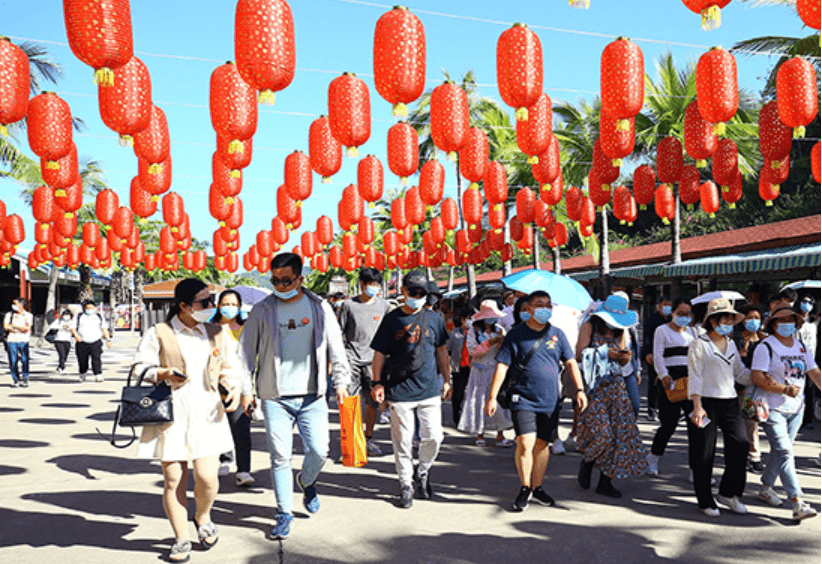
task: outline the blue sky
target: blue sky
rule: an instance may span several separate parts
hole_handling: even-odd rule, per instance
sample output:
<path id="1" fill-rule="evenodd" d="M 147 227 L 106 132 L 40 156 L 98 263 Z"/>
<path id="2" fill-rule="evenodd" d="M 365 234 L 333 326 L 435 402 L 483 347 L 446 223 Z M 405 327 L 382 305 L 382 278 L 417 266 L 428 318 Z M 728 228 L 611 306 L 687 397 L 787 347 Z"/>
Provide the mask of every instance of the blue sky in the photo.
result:
<path id="1" fill-rule="evenodd" d="M 441 68 L 458 77 L 473 68 L 481 95 L 497 99 L 495 59 L 497 37 L 513 22 L 521 21 L 534 27 L 542 42 L 544 62 L 544 88 L 554 102 L 591 98 L 599 88 L 599 58 L 602 50 L 617 34 L 631 37 L 644 51 L 646 71 L 654 75 L 653 62 L 670 49 L 680 65 L 696 59 L 713 44 L 728 48 L 739 40 L 765 35 L 803 36 L 810 33 L 792 8 L 732 3 L 724 9 L 722 26 L 713 32 L 702 32 L 699 16 L 689 11 L 679 0 L 591 0 L 590 10 L 572 10 L 565 0 L 450 1 L 412 0 L 407 6 L 421 18 L 426 30 L 428 88 L 442 82 Z M 243 198 L 245 222 L 241 230 L 241 251 L 248 249 L 260 229 L 270 229 L 270 221 L 276 214 L 275 191 L 282 182 L 284 158 L 295 149 L 306 151 L 310 121 L 327 112 L 327 84 L 342 71 L 356 72 L 370 87 L 373 123 L 370 141 L 360 148 L 360 155 L 376 153 L 386 167 L 386 189 L 399 186 L 385 163 L 386 130 L 394 123 L 390 106 L 373 89 L 372 70 L 373 29 L 377 20 L 391 5 L 355 0 L 291 0 L 290 5 L 294 14 L 298 71 L 290 87 L 278 94 L 275 107 L 261 107 L 252 163 L 244 172 Z M 151 72 L 153 101 L 164 110 L 169 120 L 174 174 L 172 188 L 183 196 L 195 238 L 210 240 L 217 223 L 208 213 L 208 192 L 215 139 L 208 112 L 209 76 L 215 67 L 233 58 L 234 2 L 223 0 L 208 2 L 139 0 L 131 3 L 135 50 Z M 131 149 L 119 147 L 116 134 L 107 129 L 100 118 L 92 70 L 74 57 L 67 45 L 61 0 L 37 0 L 30 2 L 0 2 L 0 34 L 42 41 L 65 70 L 65 78 L 54 88 L 70 104 L 73 114 L 84 119 L 89 129 L 74 136 L 80 155 L 101 161 L 110 185 L 127 205 L 130 181 L 137 171 L 137 161 Z M 315 174 L 313 193 L 303 208 L 303 228 L 292 234 L 287 249 L 298 243 L 302 230 L 315 228 L 317 218 L 325 213 L 336 221 L 337 203 L 345 185 L 356 181 L 356 159 L 344 159 L 342 169 L 330 184 L 321 184 Z M 740 86 L 759 92 L 775 57 L 737 55 Z M 8 181 L 0 181 L 0 194 L 10 213 L 20 213 L 27 222 L 26 248 L 33 247 L 33 217 L 16 196 L 20 187 Z M 454 169 L 440 156 L 447 169 L 446 196 L 456 195 Z M 18 140 L 32 157 L 24 138 Z"/>

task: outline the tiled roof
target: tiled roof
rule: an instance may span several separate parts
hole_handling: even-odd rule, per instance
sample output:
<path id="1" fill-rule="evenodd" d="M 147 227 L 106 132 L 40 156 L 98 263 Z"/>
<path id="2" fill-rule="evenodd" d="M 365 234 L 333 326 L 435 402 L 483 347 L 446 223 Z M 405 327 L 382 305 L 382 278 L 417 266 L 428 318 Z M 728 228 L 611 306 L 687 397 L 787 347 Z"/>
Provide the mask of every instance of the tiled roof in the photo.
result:
<path id="1" fill-rule="evenodd" d="M 145 299 L 172 299 L 174 295 L 174 290 L 178 282 L 183 279 L 176 279 L 166 280 L 146 285 L 143 288 L 143 295 Z M 212 294 L 222 292 L 225 288 L 221 286 L 209 283 L 208 286 L 209 290 Z"/>

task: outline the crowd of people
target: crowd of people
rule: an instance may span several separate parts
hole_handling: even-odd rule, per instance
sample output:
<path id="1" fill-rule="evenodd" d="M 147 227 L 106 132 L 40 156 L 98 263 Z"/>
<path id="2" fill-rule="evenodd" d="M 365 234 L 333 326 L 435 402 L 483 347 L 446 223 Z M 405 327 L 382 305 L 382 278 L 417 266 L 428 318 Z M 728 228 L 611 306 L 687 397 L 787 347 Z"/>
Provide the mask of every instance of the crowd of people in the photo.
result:
<path id="1" fill-rule="evenodd" d="M 220 534 L 210 515 L 220 481 L 235 464 L 237 486 L 251 486 L 251 422 L 264 420 L 276 514 L 271 538 L 287 539 L 294 525 L 294 480 L 302 494 L 302 505 L 311 515 L 320 510 L 317 482 L 330 453 L 329 403 L 341 403 L 348 395 L 361 395 L 365 407 L 364 432 L 369 456 L 382 456 L 384 447 L 373 438 L 376 425 L 389 422 L 397 483 L 396 506 L 411 509 L 415 499 L 431 499 L 435 492 L 436 461 L 444 438 L 442 402 L 451 401 L 453 424 L 479 448 L 486 446 L 486 433 L 495 433 L 495 447 L 512 447 L 520 484 L 511 508 L 523 512 L 532 502 L 554 506 L 545 478 L 550 455 L 576 449 L 581 455 L 577 484 L 587 491 L 598 469 L 597 494 L 617 499 L 623 496 L 613 480 L 664 473 L 663 455 L 681 419 L 687 426 L 689 468 L 698 509 L 707 517 L 719 516 L 718 503 L 736 513 L 748 512 L 742 501 L 749 473 L 761 474 L 757 499 L 776 507 L 784 503 L 775 489 L 778 477 L 798 521 L 818 514 L 804 501 L 794 465 L 793 443 L 801 424 L 813 415 L 813 397 L 821 379 L 816 357 L 819 309 L 812 296 L 786 290 L 772 297 L 765 312 L 761 293 L 737 310 L 724 297 L 697 306 L 685 298 L 661 296 L 639 339 L 639 320 L 626 294 L 617 291 L 582 314 L 575 344 L 552 321 L 555 303 L 547 292 L 505 293 L 500 304 L 493 298 L 448 309 L 438 288 L 422 271 L 412 270 L 402 278 L 398 301 L 382 298 L 383 274 L 372 268 L 361 269 L 353 297 L 344 300 L 317 295 L 304 286 L 302 259 L 291 252 L 274 256 L 270 266 L 273 293 L 244 313 L 241 294 L 229 288 L 214 299 L 205 283 L 194 278 L 179 281 L 167 319 L 145 331 L 131 366 L 148 381 L 169 386 L 175 411 L 172 424 L 144 427 L 137 456 L 161 460 L 163 476 L 163 507 L 176 537 L 168 558 L 175 563 L 189 560 L 191 552 L 186 493 L 189 464 L 193 468 L 196 537 L 204 550 L 213 547 Z M 66 309 L 52 325 L 60 373 L 64 370 L 71 339 L 75 341 L 82 380 L 90 362 L 95 379 L 101 379 L 102 341 L 111 339 L 93 302 L 86 302 L 79 317 Z M 13 385 L 28 386 L 28 346 L 33 322 L 24 299 L 18 299 L 3 321 Z M 660 424 L 646 448 L 638 426 L 643 362 L 648 375 L 646 419 Z M 566 442 L 559 437 L 559 417 L 564 398 L 572 400 L 573 424 Z M 718 431 L 722 431 L 725 462 L 716 497 L 712 490 Z M 295 476 L 292 467 L 294 427 L 302 440 L 303 463 Z M 761 429 L 769 442 L 769 455 L 763 459 L 758 438 Z"/>

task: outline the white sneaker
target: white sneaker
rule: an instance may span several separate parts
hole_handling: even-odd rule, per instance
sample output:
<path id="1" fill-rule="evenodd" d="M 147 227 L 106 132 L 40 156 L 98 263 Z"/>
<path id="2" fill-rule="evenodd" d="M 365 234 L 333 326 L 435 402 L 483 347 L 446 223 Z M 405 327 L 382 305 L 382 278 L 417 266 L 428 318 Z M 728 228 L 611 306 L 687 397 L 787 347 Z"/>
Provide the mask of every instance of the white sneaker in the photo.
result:
<path id="1" fill-rule="evenodd" d="M 705 515 L 709 517 L 719 517 L 720 515 L 720 510 L 717 508 L 705 508 L 699 510 Z"/>
<path id="2" fill-rule="evenodd" d="M 386 410 L 385 412 L 382 412 L 379 418 L 379 423 L 382 424 L 389 424 L 390 422 L 390 410 Z"/>
<path id="3" fill-rule="evenodd" d="M 558 437 L 553 443 L 551 447 L 551 453 L 557 455 L 567 454 L 562 441 Z"/>
<path id="4" fill-rule="evenodd" d="M 251 474 L 247 472 L 238 472 L 236 475 L 236 486 L 249 486 L 255 483 L 255 480 Z"/>
<path id="5" fill-rule="evenodd" d="M 94 376 L 94 381 L 97 382 L 102 382 L 104 381 L 103 376 L 98 374 Z"/>
<path id="6" fill-rule="evenodd" d="M 762 485 L 759 491 L 758 496 L 759 499 L 774 507 L 781 507 L 783 503 L 774 490 L 770 487 Z"/>
<path id="7" fill-rule="evenodd" d="M 381 456 L 383 453 L 380 447 L 372 439 L 367 440 L 367 452 L 369 456 Z"/>
<path id="8" fill-rule="evenodd" d="M 227 463 L 221 463 L 218 470 L 218 476 L 221 477 L 227 476 L 230 472 L 230 465 Z"/>
<path id="9" fill-rule="evenodd" d="M 658 475 L 659 473 L 658 466 L 659 456 L 653 454 L 649 452 L 646 457 L 647 464 L 647 468 L 646 473 L 650 475 Z"/>
<path id="10" fill-rule="evenodd" d="M 796 521 L 800 521 L 807 518 L 811 518 L 817 516 L 818 512 L 812 508 L 812 507 L 800 500 L 793 505 L 793 513 L 792 518 Z"/>
<path id="11" fill-rule="evenodd" d="M 739 514 L 747 514 L 747 509 L 738 496 L 728 497 L 717 495 L 716 500 L 720 503 L 728 507 L 733 512 Z"/>
<path id="12" fill-rule="evenodd" d="M 78 377 L 78 381 L 81 382 L 85 382 L 86 380 L 86 374 L 79 374 Z"/>
<path id="13" fill-rule="evenodd" d="M 62 375 L 63 371 L 62 369 L 58 367 L 55 371 L 58 375 Z"/>

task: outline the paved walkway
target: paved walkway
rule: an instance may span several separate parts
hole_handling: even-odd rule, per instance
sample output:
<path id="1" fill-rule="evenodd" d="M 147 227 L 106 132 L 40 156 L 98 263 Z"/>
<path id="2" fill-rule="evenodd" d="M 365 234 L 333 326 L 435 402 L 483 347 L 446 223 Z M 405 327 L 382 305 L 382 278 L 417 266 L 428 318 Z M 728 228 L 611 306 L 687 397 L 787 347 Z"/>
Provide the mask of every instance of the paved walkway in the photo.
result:
<path id="1" fill-rule="evenodd" d="M 580 455 L 552 456 L 545 487 L 559 502 L 556 508 L 533 506 L 521 514 L 509 510 L 518 487 L 511 450 L 473 446 L 473 439 L 449 427 L 440 457 L 432 472 L 435 500 L 417 501 L 410 511 L 393 507 L 397 488 L 392 456 L 374 457 L 364 469 L 352 469 L 328 462 L 320 481 L 321 511 L 313 516 L 299 511 L 291 537 L 281 545 L 265 538 L 272 525 L 272 497 L 262 424 L 254 423 L 252 469 L 258 484 L 248 489 L 235 488 L 232 475 L 223 480 L 213 515 L 222 535 L 218 545 L 211 552 L 194 551 L 191 562 L 295 563 L 404 562 L 413 563 L 645 563 L 660 562 L 729 563 L 820 563 L 820 518 L 794 525 L 788 508 L 772 508 L 754 499 L 758 477 L 750 474 L 746 501 L 750 514 L 741 517 L 725 510 L 714 520 L 698 514 L 692 489 L 687 480 L 687 443 L 683 426 L 677 431 L 661 464 L 661 476 L 615 482 L 625 498 L 612 501 L 575 485 Z M 105 383 L 82 382 L 53 373 L 56 355 L 50 347 L 33 351 L 31 388 L 12 389 L 4 358 L 0 364 L 0 556 L 1 562 L 44 563 L 144 563 L 164 560 L 173 538 L 161 504 L 161 473 L 158 463 L 135 459 L 136 446 L 116 451 L 97 434 L 95 427 L 108 432 L 136 338 L 118 333 L 113 350 L 104 352 Z M 802 431 L 797 443 L 797 467 L 808 502 L 820 509 L 820 472 L 811 459 L 820 452 L 820 426 Z M 381 425 L 375 433 L 385 450 L 390 450 L 389 428 Z M 639 424 L 647 445 L 655 428 L 644 420 Z M 567 401 L 560 432 L 565 436 L 570 427 Z"/>

